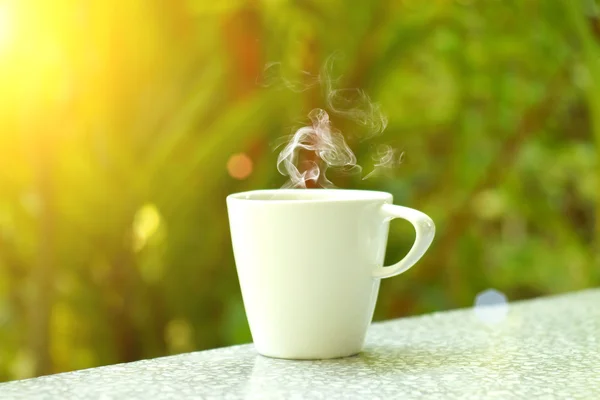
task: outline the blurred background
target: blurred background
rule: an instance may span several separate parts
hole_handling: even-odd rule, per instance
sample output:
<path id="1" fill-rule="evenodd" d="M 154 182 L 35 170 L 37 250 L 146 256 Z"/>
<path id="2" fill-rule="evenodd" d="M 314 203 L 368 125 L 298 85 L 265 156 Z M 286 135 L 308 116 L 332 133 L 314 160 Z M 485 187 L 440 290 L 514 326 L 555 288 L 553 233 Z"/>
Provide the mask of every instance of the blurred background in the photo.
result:
<path id="1" fill-rule="evenodd" d="M 338 187 L 391 191 L 397 203 L 423 210 L 435 220 L 439 231 L 431 249 L 418 266 L 400 278 L 383 281 L 375 319 L 380 320 L 473 305 L 475 295 L 491 287 L 503 292 L 510 301 L 600 286 L 600 19 L 595 1 L 495 0 L 268 1 L 134 0 L 128 1 L 0 0 L 0 381 L 242 343 L 251 341 L 233 262 L 224 197 L 231 192 L 282 186 L 286 179 L 277 172 L 273 142 L 306 123 L 308 110 L 324 106 L 320 89 L 300 91 L 258 84 L 265 64 L 279 61 L 287 79 L 300 79 L 302 69 L 316 74 L 333 51 L 344 55 L 335 65 L 341 87 L 363 88 L 390 118 L 386 132 L 372 141 L 347 141 L 367 171 L 374 165 L 369 155 L 374 145 L 386 143 L 404 152 L 404 162 L 389 174 L 367 179 L 330 176 Z M 412 226 L 402 221 L 392 223 L 387 262 L 399 259 L 414 241 Z M 333 124 L 352 137 L 354 124 L 333 118 Z"/>

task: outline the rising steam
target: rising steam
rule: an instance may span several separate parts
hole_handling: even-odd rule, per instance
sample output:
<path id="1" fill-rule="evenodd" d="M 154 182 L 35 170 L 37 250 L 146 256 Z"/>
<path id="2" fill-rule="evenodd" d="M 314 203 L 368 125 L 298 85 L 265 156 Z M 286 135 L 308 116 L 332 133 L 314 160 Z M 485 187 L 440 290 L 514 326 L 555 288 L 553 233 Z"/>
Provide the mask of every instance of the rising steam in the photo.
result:
<path id="1" fill-rule="evenodd" d="M 372 154 L 372 159 L 375 161 L 374 168 L 371 172 L 362 178 L 364 180 L 374 176 L 378 174 L 383 171 L 392 169 L 396 167 L 401 164 L 404 158 L 404 152 L 399 153 L 398 149 L 393 149 L 390 145 L 382 144 L 377 147 L 376 152 Z"/>
<path id="2" fill-rule="evenodd" d="M 347 144 L 342 133 L 331 126 L 329 115 L 324 109 L 316 108 L 308 113 L 312 125 L 302 127 L 289 137 L 279 155 L 277 165 L 278 171 L 289 179 L 283 187 L 306 188 L 307 181 L 326 188 L 335 187 L 325 174 L 328 169 L 334 169 L 347 173 L 360 173 L 362 168 L 357 162 L 356 157 Z M 367 133 L 362 135 L 361 140 L 370 139 L 381 134 L 387 127 L 388 120 L 381 110 L 380 105 L 373 102 L 363 90 L 350 88 L 336 89 L 330 74 L 337 54 L 328 59 L 319 75 L 315 76 L 306 71 L 302 72 L 304 80 L 289 80 L 282 77 L 280 63 L 271 63 L 266 65 L 263 86 L 279 84 L 288 89 L 298 93 L 319 85 L 323 88 L 326 107 L 331 114 L 348 119 L 366 129 Z M 367 179 L 377 174 L 380 170 L 397 166 L 402 160 L 403 153 L 398 156 L 397 151 L 388 145 L 380 145 L 372 157 L 375 161 L 374 170 L 362 178 Z M 306 159 L 306 152 L 316 157 Z"/>
<path id="3" fill-rule="evenodd" d="M 323 187 L 331 187 L 335 186 L 326 178 L 326 170 L 330 167 L 360 171 L 361 167 L 357 165 L 357 160 L 353 152 L 347 145 L 341 132 L 332 129 L 328 114 L 323 109 L 315 108 L 308 114 L 313 126 L 306 126 L 298 129 L 280 153 L 278 159 L 277 169 L 280 173 L 289 177 L 289 181 L 283 187 L 295 187 L 306 188 L 306 182 L 312 181 Z M 310 160 L 299 163 L 299 153 L 302 149 L 314 152 L 318 158 L 318 161 Z M 298 167 L 299 165 L 304 167 L 301 173 Z"/>
<path id="4" fill-rule="evenodd" d="M 380 134 L 386 129 L 388 123 L 388 119 L 382 111 L 379 104 L 372 102 L 370 98 L 362 89 L 354 88 L 349 88 L 335 89 L 331 73 L 335 59 L 339 57 L 338 53 L 328 58 L 321 72 L 319 80 L 323 87 L 328 108 L 333 114 L 346 118 L 368 129 L 367 136 L 362 139 L 364 140 Z"/>

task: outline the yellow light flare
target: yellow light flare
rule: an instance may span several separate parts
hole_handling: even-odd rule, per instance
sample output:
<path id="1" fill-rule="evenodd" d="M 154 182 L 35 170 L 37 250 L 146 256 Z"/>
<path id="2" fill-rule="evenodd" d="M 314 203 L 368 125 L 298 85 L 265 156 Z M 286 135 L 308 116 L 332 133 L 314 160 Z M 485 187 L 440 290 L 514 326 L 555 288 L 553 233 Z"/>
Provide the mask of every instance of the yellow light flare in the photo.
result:
<path id="1" fill-rule="evenodd" d="M 8 3 L 0 3 L 0 55 L 9 48 L 13 38 L 13 19 L 14 17 L 11 9 L 9 8 Z"/>
<path id="2" fill-rule="evenodd" d="M 56 8 L 51 8 L 50 4 L 42 3 L 36 4 L 27 2 L 7 1 L 0 0 L 0 82 L 2 89 L 0 96 L 0 103 L 9 104 L 14 107 L 20 107 L 23 112 L 28 114 L 44 109 L 64 92 L 68 44 L 64 40 L 67 35 L 69 27 L 59 2 L 54 4 Z"/>

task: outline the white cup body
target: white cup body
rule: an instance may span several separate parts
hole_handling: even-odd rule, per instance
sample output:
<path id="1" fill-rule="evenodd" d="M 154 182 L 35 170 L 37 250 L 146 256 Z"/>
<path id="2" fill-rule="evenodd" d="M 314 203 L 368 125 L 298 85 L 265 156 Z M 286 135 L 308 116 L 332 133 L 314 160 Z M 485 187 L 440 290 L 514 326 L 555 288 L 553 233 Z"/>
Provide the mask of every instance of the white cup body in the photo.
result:
<path id="1" fill-rule="evenodd" d="M 392 195 L 381 192 L 319 189 L 315 190 L 290 189 L 241 193 L 229 196 L 227 201 L 234 255 L 245 308 L 256 350 L 262 355 L 279 358 L 298 359 L 322 359 L 348 356 L 360 352 L 372 317 L 378 293 L 380 279 L 375 278 L 372 273 L 383 264 L 388 232 L 389 220 L 380 211 L 382 204 L 392 202 Z"/>

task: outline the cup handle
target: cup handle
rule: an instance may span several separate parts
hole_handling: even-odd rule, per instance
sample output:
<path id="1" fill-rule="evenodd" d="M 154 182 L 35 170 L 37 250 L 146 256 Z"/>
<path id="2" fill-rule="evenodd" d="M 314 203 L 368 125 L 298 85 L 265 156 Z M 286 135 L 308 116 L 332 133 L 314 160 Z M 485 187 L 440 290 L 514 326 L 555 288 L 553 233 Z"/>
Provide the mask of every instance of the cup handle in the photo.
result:
<path id="1" fill-rule="evenodd" d="M 412 247 L 406 256 L 399 262 L 391 266 L 377 268 L 373 273 L 374 278 L 386 278 L 398 275 L 406 271 L 410 268 L 422 257 L 429 247 L 433 240 L 435 233 L 435 225 L 432 219 L 422 212 L 409 208 L 391 204 L 384 204 L 381 208 L 381 212 L 387 220 L 398 218 L 404 219 L 408 221 L 414 226 L 416 233 L 416 238 Z"/>

